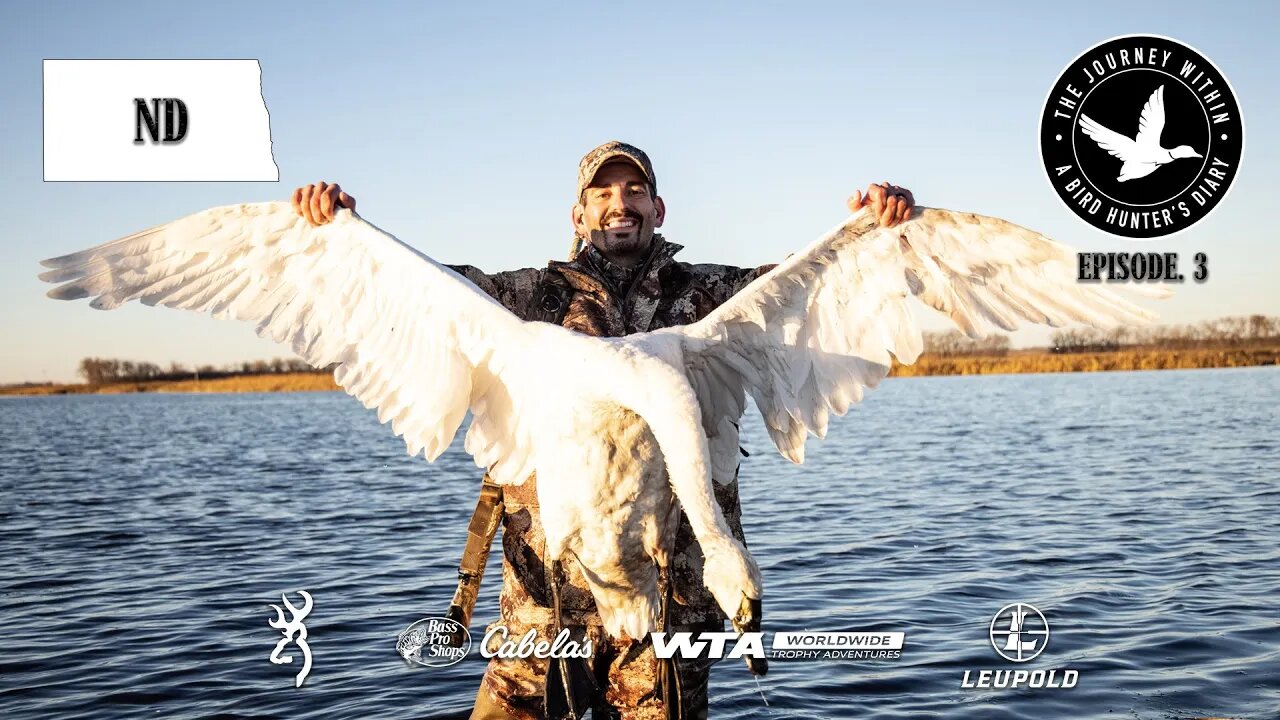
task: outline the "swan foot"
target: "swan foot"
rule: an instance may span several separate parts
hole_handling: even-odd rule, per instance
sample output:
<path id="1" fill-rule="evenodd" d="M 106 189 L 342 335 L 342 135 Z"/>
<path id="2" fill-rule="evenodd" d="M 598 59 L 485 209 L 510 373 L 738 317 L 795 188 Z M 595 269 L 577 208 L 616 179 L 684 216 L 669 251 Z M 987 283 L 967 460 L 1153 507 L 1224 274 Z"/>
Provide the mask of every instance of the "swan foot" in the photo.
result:
<path id="1" fill-rule="evenodd" d="M 557 653 L 557 657 L 551 657 L 546 680 L 547 685 L 545 705 L 549 715 L 553 707 L 559 706 L 559 702 L 553 702 L 551 694 L 553 685 L 558 685 L 556 692 L 563 691 L 565 706 L 562 713 L 557 713 L 556 717 L 562 717 L 571 720 L 582 718 L 586 708 L 580 711 L 576 703 L 571 681 L 572 675 L 569 659 Z M 551 573 L 549 588 L 551 594 L 553 623 L 552 637 L 558 637 L 562 628 L 562 612 L 559 589 L 561 584 L 567 582 L 561 561 L 557 558 L 551 562 Z M 553 675 L 558 675 L 558 684 Z"/>
<path id="2" fill-rule="evenodd" d="M 744 592 L 737 614 L 731 620 L 734 630 L 740 635 L 747 632 L 760 632 L 762 620 L 762 600 L 749 598 Z M 743 654 L 743 656 L 748 668 L 753 675 L 762 676 L 766 674 L 768 670 L 767 658 Z"/>
<path id="3" fill-rule="evenodd" d="M 662 700 L 668 718 L 684 718 L 682 685 L 680 679 L 677 657 L 673 654 L 670 658 L 657 658 L 658 668 L 657 678 L 658 694 Z M 658 560 L 659 583 L 661 588 L 661 628 L 666 634 L 672 631 L 669 614 L 673 596 L 673 591 L 669 569 L 664 557 Z"/>

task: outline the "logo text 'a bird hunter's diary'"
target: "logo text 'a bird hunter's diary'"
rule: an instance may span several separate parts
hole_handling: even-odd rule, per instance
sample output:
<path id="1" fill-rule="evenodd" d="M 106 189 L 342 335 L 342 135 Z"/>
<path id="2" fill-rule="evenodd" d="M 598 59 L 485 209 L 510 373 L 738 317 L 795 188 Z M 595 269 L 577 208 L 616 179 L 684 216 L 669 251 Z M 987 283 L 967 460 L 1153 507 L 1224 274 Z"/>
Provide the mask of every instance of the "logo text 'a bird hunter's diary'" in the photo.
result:
<path id="1" fill-rule="evenodd" d="M 1244 144 L 1244 129 L 1239 104 L 1225 76 L 1206 56 L 1176 40 L 1159 36 L 1133 35 L 1111 39 L 1085 51 L 1067 66 L 1049 92 L 1041 116 L 1039 137 L 1042 157 L 1049 182 L 1068 208 L 1092 226 L 1113 235 L 1139 239 L 1152 239 L 1181 232 L 1209 214 L 1222 201 L 1238 173 Z"/>

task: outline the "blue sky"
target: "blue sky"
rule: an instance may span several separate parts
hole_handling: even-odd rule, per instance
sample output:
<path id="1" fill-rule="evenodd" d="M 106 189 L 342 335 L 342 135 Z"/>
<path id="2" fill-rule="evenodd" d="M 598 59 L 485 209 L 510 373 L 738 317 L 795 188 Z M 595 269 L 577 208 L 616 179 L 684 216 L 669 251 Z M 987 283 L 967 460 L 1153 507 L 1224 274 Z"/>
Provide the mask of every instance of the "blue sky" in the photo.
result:
<path id="1" fill-rule="evenodd" d="M 1057 3 L 1030 8 L 1024 3 L 880 3 L 564 4 L 539 8 L 526 4 L 178 3 L 7 2 L 0 6 L 0 193 L 8 220 L 0 236 L 0 382 L 73 379 L 79 357 L 94 356 L 215 364 L 289 354 L 240 324 L 135 304 L 107 314 L 45 298 L 37 260 L 104 241 L 219 204 L 287 198 L 294 186 L 318 180 L 338 181 L 359 199 L 361 214 L 443 262 L 470 262 L 490 271 L 541 264 L 566 252 L 576 162 L 593 145 L 613 137 L 640 145 L 652 156 L 668 211 L 666 237 L 687 247 L 680 259 L 750 265 L 776 261 L 842 219 L 844 196 L 872 181 L 890 180 L 914 189 L 919 203 L 1002 216 L 1082 249 L 1171 251 L 1209 254 L 1210 280 L 1200 287 L 1189 282 L 1157 308 L 1169 322 L 1191 322 L 1232 314 L 1280 314 L 1280 235 L 1266 218 L 1276 193 L 1278 92 L 1273 74 L 1280 61 L 1273 37 L 1280 13 L 1272 3 Z M 1059 71 L 1080 52 L 1105 38 L 1137 31 L 1168 35 L 1197 47 L 1226 72 L 1243 106 L 1247 136 L 1243 167 L 1229 196 L 1213 216 L 1175 238 L 1140 245 L 1100 234 L 1082 224 L 1056 199 L 1039 166 L 1035 132 L 1040 105 Z M 256 58 L 260 60 L 281 183 L 42 183 L 41 60 L 47 58 Z M 1035 345 L 1048 335 L 1023 331 L 1014 341 Z"/>

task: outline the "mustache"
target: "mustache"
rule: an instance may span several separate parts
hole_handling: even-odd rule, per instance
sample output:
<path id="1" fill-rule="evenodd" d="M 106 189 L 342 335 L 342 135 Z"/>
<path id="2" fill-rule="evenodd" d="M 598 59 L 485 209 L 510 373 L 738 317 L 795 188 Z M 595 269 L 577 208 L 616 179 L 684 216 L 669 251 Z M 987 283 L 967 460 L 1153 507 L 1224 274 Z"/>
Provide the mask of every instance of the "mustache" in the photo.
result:
<path id="1" fill-rule="evenodd" d="M 601 226 L 618 219 L 629 219 L 635 221 L 639 226 L 643 221 L 643 216 L 637 212 L 632 210 L 625 210 L 621 211 L 612 211 L 601 218 Z"/>

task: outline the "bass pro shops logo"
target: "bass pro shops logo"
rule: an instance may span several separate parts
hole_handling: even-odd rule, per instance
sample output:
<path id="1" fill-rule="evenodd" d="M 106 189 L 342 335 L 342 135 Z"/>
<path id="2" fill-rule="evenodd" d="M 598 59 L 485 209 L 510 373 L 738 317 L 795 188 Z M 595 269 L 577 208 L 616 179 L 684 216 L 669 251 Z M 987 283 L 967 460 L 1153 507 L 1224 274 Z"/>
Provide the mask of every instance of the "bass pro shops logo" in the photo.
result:
<path id="1" fill-rule="evenodd" d="M 1030 662 L 1041 655 L 1047 647 L 1049 639 L 1049 624 L 1044 614 L 1034 606 L 1019 602 L 1003 606 L 990 621 L 987 638 L 997 654 L 1005 660 L 1019 664 Z M 961 688 L 1026 688 L 1067 689 L 1077 686 L 1080 671 L 1069 669 L 1034 670 L 1019 669 L 1014 670 L 964 670 Z"/>
<path id="2" fill-rule="evenodd" d="M 1149 240 L 1182 232 L 1206 216 L 1223 200 L 1239 171 L 1244 144 L 1244 127 L 1239 105 L 1226 77 L 1210 60 L 1188 45 L 1163 36 L 1133 35 L 1110 39 L 1085 51 L 1068 65 L 1050 90 L 1041 115 L 1039 134 L 1041 154 L 1048 180 L 1065 205 L 1091 226 L 1115 236 Z"/>

